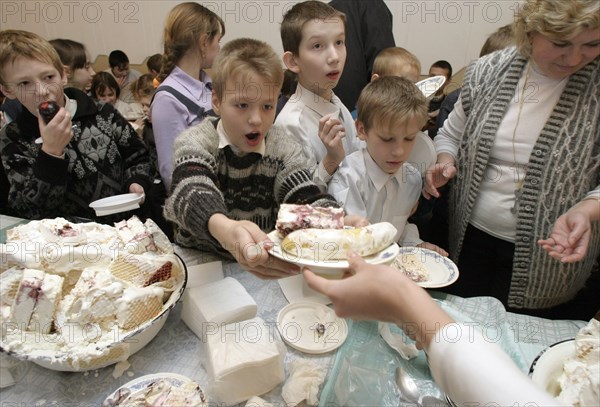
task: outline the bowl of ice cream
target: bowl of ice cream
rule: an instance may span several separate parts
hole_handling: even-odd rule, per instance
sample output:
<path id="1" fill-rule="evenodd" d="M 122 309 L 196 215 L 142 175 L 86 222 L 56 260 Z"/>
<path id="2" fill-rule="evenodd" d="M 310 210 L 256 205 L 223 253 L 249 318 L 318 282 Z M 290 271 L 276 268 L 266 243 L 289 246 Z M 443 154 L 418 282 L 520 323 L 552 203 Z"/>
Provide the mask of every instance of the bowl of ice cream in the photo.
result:
<path id="1" fill-rule="evenodd" d="M 575 338 L 555 343 L 542 351 L 535 359 L 531 365 L 529 374 L 532 380 L 547 392 L 565 405 L 582 406 L 600 406 L 600 321 L 593 319 L 579 331 Z"/>
<path id="2" fill-rule="evenodd" d="M 92 223 L 74 224 L 60 218 L 50 220 L 34 221 L 8 231 L 6 244 L 0 245 L 2 256 L 0 315 L 1 324 L 0 350 L 18 358 L 31 361 L 49 369 L 61 371 L 84 371 L 104 367 L 124 360 L 144 347 L 162 328 L 169 313 L 183 293 L 187 279 L 187 270 L 182 260 L 174 254 L 170 242 L 152 221 L 142 223 L 136 218 L 121 222 L 114 227 Z"/>

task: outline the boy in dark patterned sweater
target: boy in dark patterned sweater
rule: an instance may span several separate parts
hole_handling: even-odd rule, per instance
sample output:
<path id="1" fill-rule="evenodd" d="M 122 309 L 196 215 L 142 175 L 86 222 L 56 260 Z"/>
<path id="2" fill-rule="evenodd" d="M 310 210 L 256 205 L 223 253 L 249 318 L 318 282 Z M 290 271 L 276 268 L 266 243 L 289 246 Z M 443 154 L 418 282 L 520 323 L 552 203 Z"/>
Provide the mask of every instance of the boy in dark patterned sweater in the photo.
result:
<path id="1" fill-rule="evenodd" d="M 84 93 L 74 88 L 62 89 L 66 82 L 64 68 L 57 53 L 48 42 L 35 34 L 16 30 L 0 31 L 0 89 L 9 99 L 18 99 L 25 108 L 16 119 L 0 131 L 0 143 L 2 162 L 10 183 L 8 206 L 19 216 L 30 219 L 53 217 L 79 217 L 96 219 L 94 213 L 88 205 L 98 199 L 128 192 L 143 193 L 150 186 L 152 169 L 147 150 L 128 122 L 109 105 L 98 105 Z M 54 101 L 61 107 L 55 117 L 46 124 L 40 116 L 37 105 L 44 101 Z M 129 217 L 131 213 L 99 218 L 103 223 Z"/>
<path id="2" fill-rule="evenodd" d="M 322 193 L 312 179 L 300 147 L 296 144 L 278 127 L 272 127 L 277 100 L 283 79 L 283 71 L 278 57 L 266 43 L 250 39 L 236 39 L 223 46 L 214 64 L 212 104 L 220 119 L 208 120 L 185 131 L 175 140 L 174 167 L 171 195 L 165 204 L 165 216 L 179 225 L 176 242 L 183 246 L 199 249 L 206 253 L 205 260 L 215 255 L 239 262 L 245 269 L 262 278 L 279 278 L 300 272 L 298 267 L 272 257 L 266 250 L 272 243 L 265 233 L 274 229 L 280 203 L 307 203 L 317 206 L 339 206 L 331 196 Z"/>

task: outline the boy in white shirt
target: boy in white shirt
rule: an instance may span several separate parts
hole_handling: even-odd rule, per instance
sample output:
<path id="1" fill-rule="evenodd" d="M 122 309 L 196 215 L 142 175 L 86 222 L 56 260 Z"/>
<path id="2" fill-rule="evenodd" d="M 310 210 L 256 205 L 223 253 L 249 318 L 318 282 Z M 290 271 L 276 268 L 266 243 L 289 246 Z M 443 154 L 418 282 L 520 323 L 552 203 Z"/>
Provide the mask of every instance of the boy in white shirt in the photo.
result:
<path id="1" fill-rule="evenodd" d="M 346 57 L 345 38 L 345 15 L 326 4 L 319 1 L 306 1 L 297 4 L 286 13 L 281 24 L 281 34 L 284 51 L 283 60 L 288 69 L 298 75 L 298 87 L 278 116 L 275 123 L 285 128 L 290 135 L 303 146 L 304 153 L 309 159 L 309 165 L 313 170 L 313 179 L 323 190 L 346 155 L 358 150 L 362 144 L 357 138 L 351 114 L 332 90 L 337 85 L 343 69 Z"/>
<path id="2" fill-rule="evenodd" d="M 366 218 L 372 223 L 386 221 L 392 223 L 398 230 L 396 241 L 405 246 L 416 246 L 438 251 L 441 255 L 448 255 L 444 250 L 435 245 L 423 242 L 420 238 L 417 227 L 406 222 L 416 208 L 422 188 L 422 180 L 419 170 L 407 161 L 413 149 L 418 132 L 427 120 L 427 103 L 423 94 L 410 80 L 395 76 L 388 76 L 372 81 L 362 91 L 358 101 L 358 114 L 356 122 L 358 137 L 366 142 L 366 147 L 347 156 L 343 164 L 330 181 L 327 191 L 344 205 L 346 211 Z"/>

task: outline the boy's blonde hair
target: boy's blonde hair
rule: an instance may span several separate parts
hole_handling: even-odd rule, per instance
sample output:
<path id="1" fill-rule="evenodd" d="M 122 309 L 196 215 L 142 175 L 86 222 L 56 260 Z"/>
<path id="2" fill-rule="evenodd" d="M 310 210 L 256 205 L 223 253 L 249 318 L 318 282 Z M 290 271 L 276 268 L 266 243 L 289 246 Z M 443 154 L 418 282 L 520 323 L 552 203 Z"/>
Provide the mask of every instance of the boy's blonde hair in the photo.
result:
<path id="1" fill-rule="evenodd" d="M 379 77 L 395 75 L 406 77 L 413 72 L 416 72 L 417 76 L 421 74 L 421 65 L 419 59 L 413 54 L 407 50 L 401 47 L 390 47 L 379 52 L 374 61 L 372 73 L 381 76 Z"/>
<path id="2" fill-rule="evenodd" d="M 366 130 L 376 127 L 386 129 L 409 120 L 416 119 L 421 128 L 427 121 L 427 101 L 422 92 L 408 79 L 396 76 L 386 76 L 370 82 L 362 91 L 359 97 L 357 108 L 358 113 L 357 120 L 363 124 Z"/>
<path id="3" fill-rule="evenodd" d="M 487 38 L 480 52 L 480 57 L 484 56 L 491 53 L 508 47 L 515 44 L 515 38 L 512 24 L 508 24 L 499 28 Z"/>
<path id="4" fill-rule="evenodd" d="M 219 52 L 213 64 L 213 73 L 212 78 L 213 90 L 219 100 L 222 100 L 228 79 L 234 78 L 239 79 L 256 74 L 268 80 L 273 87 L 274 96 L 278 97 L 283 81 L 283 70 L 279 56 L 274 51 L 267 43 L 258 40 L 247 38 L 240 38 L 228 42 Z"/>
<path id="5" fill-rule="evenodd" d="M 17 58 L 21 57 L 34 60 L 52 65 L 59 73 L 62 78 L 63 74 L 63 64 L 55 48 L 46 40 L 36 34 L 30 32 L 19 30 L 2 30 L 0 33 L 0 83 L 4 86 L 9 86 L 5 79 L 3 70 L 8 64 L 12 64 Z"/>
<path id="6" fill-rule="evenodd" d="M 187 51 L 198 46 L 199 40 L 203 34 L 207 34 L 207 40 L 211 41 L 220 33 L 223 37 L 225 34 L 225 26 L 223 20 L 216 14 L 212 11 L 198 3 L 194 2 L 184 2 L 174 7 L 169 13 L 167 17 L 163 34 L 163 39 L 164 51 L 160 73 L 157 78 L 162 82 L 171 72 Z"/>
<path id="7" fill-rule="evenodd" d="M 531 57 L 531 49 L 530 34 L 536 32 L 552 40 L 568 40 L 576 36 L 586 29 L 594 29 L 600 27 L 600 2 L 596 0 L 527 0 L 519 11 L 513 27 L 518 50 L 525 57 Z"/>
<path id="8" fill-rule="evenodd" d="M 312 20 L 330 21 L 338 19 L 342 21 L 345 27 L 346 19 L 346 15 L 325 3 L 311 0 L 295 4 L 284 16 L 281 25 L 280 31 L 284 52 L 290 52 L 295 55 L 299 55 L 299 48 L 302 38 L 302 30 L 305 24 Z"/>
<path id="9" fill-rule="evenodd" d="M 142 75 L 135 81 L 130 85 L 131 92 L 135 98 L 139 101 L 143 97 L 147 96 L 151 96 L 155 93 L 155 89 L 153 84 L 154 78 L 152 74 L 147 73 Z"/>

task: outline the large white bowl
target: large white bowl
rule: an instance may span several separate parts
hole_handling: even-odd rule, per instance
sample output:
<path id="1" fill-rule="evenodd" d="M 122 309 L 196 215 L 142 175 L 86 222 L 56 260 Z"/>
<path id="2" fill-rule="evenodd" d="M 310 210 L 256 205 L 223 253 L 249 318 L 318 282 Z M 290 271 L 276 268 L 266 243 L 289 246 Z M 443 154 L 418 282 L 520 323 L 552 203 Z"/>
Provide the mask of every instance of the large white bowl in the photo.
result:
<path id="1" fill-rule="evenodd" d="M 554 397 L 559 395 L 561 390 L 558 379 L 562 374 L 565 360 L 573 355 L 576 351 L 574 338 L 553 344 L 545 349 L 535 358 L 530 367 L 529 373 L 533 382 L 537 384 L 547 392 Z"/>
<path id="2" fill-rule="evenodd" d="M 120 330 L 116 341 L 105 347 L 110 350 L 107 355 L 87 360 L 74 362 L 70 359 L 68 354 L 57 352 L 46 352 L 42 354 L 37 353 L 33 355 L 27 353 L 13 352 L 7 352 L 11 355 L 23 360 L 28 360 L 41 366 L 56 371 L 75 372 L 93 370 L 111 365 L 127 359 L 147 345 L 158 333 L 165 323 L 169 313 L 183 294 L 187 281 L 187 268 L 181 258 L 177 256 L 183 274 L 183 278 L 174 289 L 169 298 L 164 304 L 160 313 L 150 320 L 132 330 Z M 0 351 L 6 351 L 0 345 Z"/>

